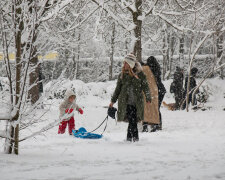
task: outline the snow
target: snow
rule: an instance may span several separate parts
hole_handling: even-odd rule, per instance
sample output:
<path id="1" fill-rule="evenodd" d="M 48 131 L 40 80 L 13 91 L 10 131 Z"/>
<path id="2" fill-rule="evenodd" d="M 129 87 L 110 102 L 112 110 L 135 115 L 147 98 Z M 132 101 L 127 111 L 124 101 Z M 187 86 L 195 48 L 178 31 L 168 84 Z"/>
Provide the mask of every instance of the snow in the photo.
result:
<path id="1" fill-rule="evenodd" d="M 145 14 L 144 14 L 140 16 L 139 15 L 137 19 L 141 21 L 143 21 L 145 18 Z"/>
<path id="2" fill-rule="evenodd" d="M 199 180 L 225 179 L 225 158 L 224 154 L 225 150 L 225 111 L 222 110 L 225 108 L 225 85 L 224 80 L 216 79 L 208 79 L 204 85 L 209 85 L 212 95 L 204 106 L 213 107 L 209 110 L 192 112 L 178 111 L 172 112 L 162 107 L 161 109 L 163 120 L 163 131 L 152 133 L 139 133 L 140 141 L 135 143 L 129 143 L 125 141 L 127 125 L 126 123 L 115 123 L 115 120 L 109 119 L 108 125 L 103 138 L 99 140 L 91 140 L 77 139 L 67 133 L 62 135 L 57 135 L 57 126 L 44 133 L 43 136 L 36 136 L 20 143 L 19 156 L 0 153 L 0 167 L 1 180 L 10 180 L 15 179 L 19 180 L 42 179 L 60 179 L 64 180 L 75 179 L 102 180 L 111 179 L 138 179 L 147 180 L 151 179 L 170 180 L 190 179 Z M 110 97 L 116 85 L 116 81 L 96 83 L 84 83 L 80 81 L 68 81 L 62 81 L 60 89 L 74 87 L 77 95 L 77 103 L 84 108 L 84 116 L 75 112 L 76 129 L 82 126 L 90 131 L 96 128 L 106 117 L 107 107 L 110 102 Z M 21 132 L 21 138 L 41 129 L 45 125 L 50 123 L 57 119 L 59 114 L 58 107 L 62 99 L 47 99 L 45 107 L 50 101 L 52 105 L 49 112 L 45 116 L 49 121 L 43 122 Z M 169 87 L 171 80 L 163 82 L 167 89 L 167 93 L 165 97 L 165 102 L 173 102 L 172 96 L 169 92 Z M 49 88 L 53 89 L 57 86 L 56 82 L 45 86 L 48 95 L 52 93 Z M 0 143 L 1 151 L 3 151 L 4 140 L 0 138 Z M 96 131 L 101 134 L 103 127 Z M 0 130 L 2 127 L 3 122 L 0 122 Z"/>

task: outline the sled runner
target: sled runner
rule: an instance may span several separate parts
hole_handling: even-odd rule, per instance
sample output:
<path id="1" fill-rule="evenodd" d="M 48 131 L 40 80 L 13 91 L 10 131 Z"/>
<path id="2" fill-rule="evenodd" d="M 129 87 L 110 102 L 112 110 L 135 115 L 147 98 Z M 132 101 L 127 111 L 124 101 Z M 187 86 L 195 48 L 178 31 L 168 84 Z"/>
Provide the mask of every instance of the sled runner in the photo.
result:
<path id="1" fill-rule="evenodd" d="M 90 132 L 86 132 L 88 131 L 83 127 L 82 127 L 80 128 L 78 129 L 80 130 L 72 130 L 73 134 L 76 138 L 89 139 L 98 139 L 102 138 L 103 135 L 95 134 Z"/>

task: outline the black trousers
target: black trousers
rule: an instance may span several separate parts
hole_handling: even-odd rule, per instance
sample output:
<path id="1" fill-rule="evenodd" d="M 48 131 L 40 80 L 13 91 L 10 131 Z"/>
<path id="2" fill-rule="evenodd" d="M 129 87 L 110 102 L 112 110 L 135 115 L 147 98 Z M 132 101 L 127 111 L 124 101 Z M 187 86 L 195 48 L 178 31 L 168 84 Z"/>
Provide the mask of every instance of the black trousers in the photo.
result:
<path id="1" fill-rule="evenodd" d="M 159 118 L 160 124 L 160 128 L 162 128 L 162 118 L 160 110 L 161 105 L 165 95 L 163 92 L 163 94 L 159 94 L 158 99 L 158 104 Z"/>
<path id="2" fill-rule="evenodd" d="M 192 94 L 193 93 L 189 94 L 188 101 L 188 106 L 192 101 Z M 194 105 L 197 105 L 196 94 L 194 97 Z M 185 101 L 183 105 L 182 109 L 183 111 L 186 107 L 186 98 Z M 185 93 L 186 93 L 186 92 L 185 91 Z"/>
<path id="3" fill-rule="evenodd" d="M 137 110 L 135 106 L 131 105 L 127 105 L 127 113 L 126 115 L 129 123 L 127 133 L 127 140 L 131 140 L 133 138 L 134 140 L 138 140 L 139 138 L 138 134 L 137 121 Z"/>
<path id="4" fill-rule="evenodd" d="M 182 107 L 180 107 L 183 99 L 183 94 L 175 94 L 175 106 L 176 110 L 178 110 Z"/>

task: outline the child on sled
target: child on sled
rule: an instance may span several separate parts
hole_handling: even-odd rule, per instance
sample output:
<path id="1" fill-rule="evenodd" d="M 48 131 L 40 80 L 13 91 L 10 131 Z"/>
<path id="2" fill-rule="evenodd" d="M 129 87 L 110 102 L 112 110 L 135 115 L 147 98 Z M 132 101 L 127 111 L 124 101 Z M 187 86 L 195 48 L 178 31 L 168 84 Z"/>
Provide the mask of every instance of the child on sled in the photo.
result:
<path id="1" fill-rule="evenodd" d="M 59 108 L 60 112 L 60 118 L 65 118 L 59 125 L 58 134 L 64 134 L 68 123 L 68 130 L 70 135 L 72 135 L 72 130 L 75 129 L 75 123 L 74 116 L 69 116 L 70 115 L 68 114 L 73 113 L 74 110 L 76 110 L 81 114 L 83 114 L 83 110 L 75 103 L 76 96 L 74 92 L 70 90 L 67 90 L 65 94 L 65 96 L 64 101 L 60 104 Z M 67 115 L 70 117 L 67 118 Z"/>

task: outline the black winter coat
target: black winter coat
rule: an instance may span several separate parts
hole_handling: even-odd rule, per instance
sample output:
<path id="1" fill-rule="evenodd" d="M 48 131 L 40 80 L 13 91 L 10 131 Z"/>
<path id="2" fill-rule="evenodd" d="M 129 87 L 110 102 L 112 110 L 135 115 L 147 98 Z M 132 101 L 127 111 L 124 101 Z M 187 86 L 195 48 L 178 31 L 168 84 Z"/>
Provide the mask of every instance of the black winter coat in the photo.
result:
<path id="1" fill-rule="evenodd" d="M 161 80 L 161 69 L 159 63 L 155 61 L 148 63 L 148 59 L 147 61 L 147 64 L 150 68 L 155 77 L 156 83 L 158 87 L 158 92 L 159 100 L 162 96 L 163 98 L 166 92 L 166 89 L 163 84 Z"/>
<path id="2" fill-rule="evenodd" d="M 184 76 L 183 78 L 183 73 L 179 71 L 176 71 L 174 74 L 174 79 L 170 87 L 170 92 L 175 94 L 176 95 L 182 94 L 183 92 L 183 80 Z"/>
<path id="3" fill-rule="evenodd" d="M 196 87 L 197 85 L 195 78 L 192 76 L 190 78 L 190 86 L 189 91 L 190 91 Z M 188 76 L 187 78 L 186 76 L 185 81 L 185 92 L 187 92 Z"/>
<path id="4" fill-rule="evenodd" d="M 162 82 L 161 77 L 161 73 L 159 72 L 160 70 L 154 68 L 156 67 L 150 67 L 150 68 L 152 71 L 155 77 L 157 86 L 158 88 L 158 95 L 160 96 L 164 96 L 166 92 L 166 89 Z"/>

